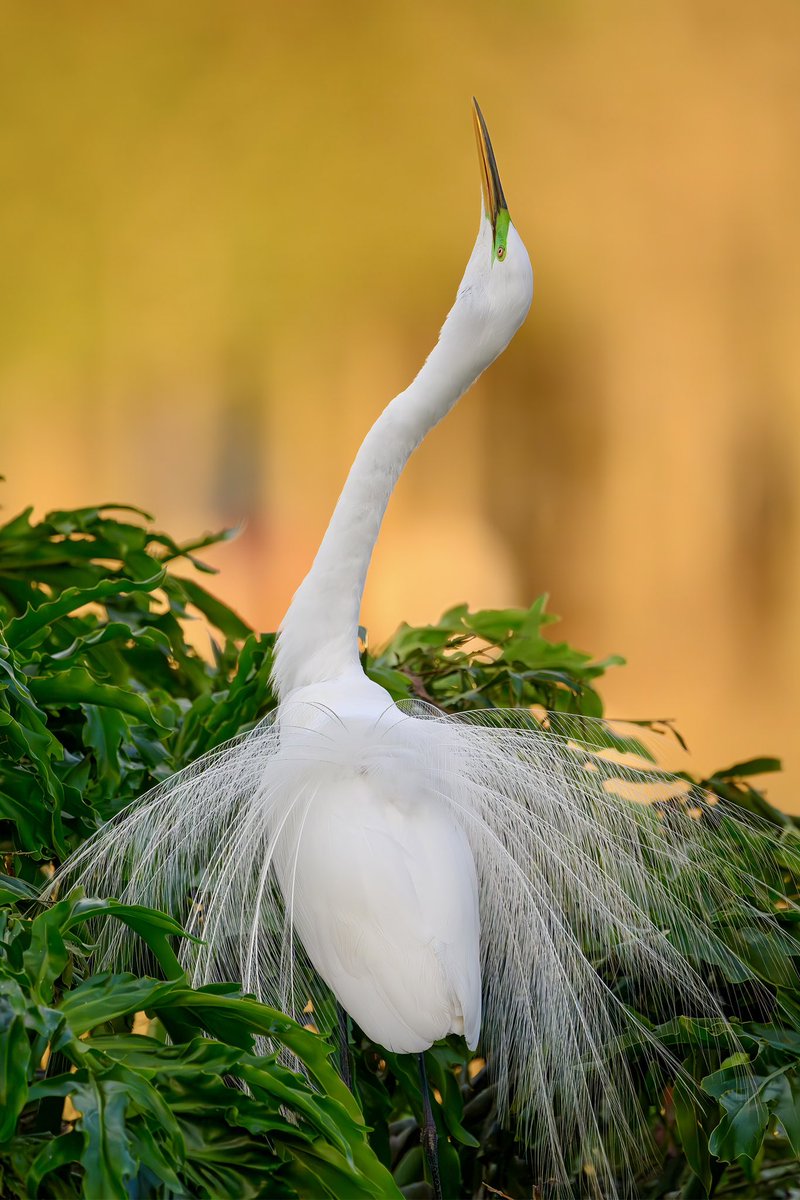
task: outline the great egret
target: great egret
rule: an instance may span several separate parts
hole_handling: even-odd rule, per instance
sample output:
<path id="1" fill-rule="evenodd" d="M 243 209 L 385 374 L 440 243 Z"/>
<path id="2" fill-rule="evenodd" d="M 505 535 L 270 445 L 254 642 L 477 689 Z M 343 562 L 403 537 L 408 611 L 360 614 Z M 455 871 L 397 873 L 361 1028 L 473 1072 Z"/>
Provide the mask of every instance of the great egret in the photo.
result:
<path id="1" fill-rule="evenodd" d="M 359 611 L 368 565 L 391 492 L 411 452 L 510 342 L 529 310 L 533 287 L 530 259 L 508 211 L 485 121 L 474 104 L 483 200 L 478 235 L 453 307 L 418 377 L 381 413 L 359 450 L 320 548 L 281 625 L 273 674 L 280 705 L 271 719 L 200 761 L 128 808 L 83 847 L 65 869 L 90 890 L 183 913 L 203 943 L 184 947 L 185 963 L 195 983 L 239 976 L 247 990 L 292 1012 L 329 990 L 369 1037 L 393 1051 L 418 1054 L 449 1033 L 463 1034 L 470 1049 L 482 1041 L 505 1107 L 540 1158 L 542 1178 L 566 1185 L 571 1175 L 567 1146 L 578 1144 L 604 1195 L 613 1194 L 615 1174 L 605 1149 L 609 1137 L 635 1161 L 642 1157 L 642 1129 L 626 1112 L 631 1085 L 621 1061 L 607 1071 L 612 1045 L 624 1034 L 654 1040 L 595 970 L 593 959 L 609 955 L 645 992 L 681 996 L 711 1014 L 717 1003 L 683 951 L 701 941 L 711 962 L 735 957 L 709 927 L 709 912 L 732 901 L 736 890 L 734 815 L 716 809 L 713 832 L 696 814 L 702 800 L 647 806 L 622 793 L 642 775 L 604 756 L 598 728 L 554 718 L 542 725 L 527 714 L 490 723 L 444 716 L 425 706 L 401 706 L 363 672 L 358 651 Z M 434 1133 L 428 1111 L 426 1144 L 435 1172 Z M 665 786 L 672 782 L 657 772 L 648 777 Z"/>

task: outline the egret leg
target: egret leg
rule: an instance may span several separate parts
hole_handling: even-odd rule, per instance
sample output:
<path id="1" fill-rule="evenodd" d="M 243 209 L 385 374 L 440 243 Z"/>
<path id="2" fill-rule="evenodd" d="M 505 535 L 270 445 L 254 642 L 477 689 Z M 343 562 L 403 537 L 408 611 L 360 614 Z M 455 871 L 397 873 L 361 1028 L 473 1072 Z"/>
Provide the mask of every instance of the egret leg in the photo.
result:
<path id="1" fill-rule="evenodd" d="M 337 1008 L 339 1039 L 339 1072 L 342 1080 L 352 1092 L 352 1076 L 349 1052 L 349 1040 L 348 1017 L 343 1007 L 337 1001 L 336 1008 Z"/>
<path id="2" fill-rule="evenodd" d="M 420 1131 L 420 1137 L 432 1184 L 435 1200 L 443 1200 L 443 1195 L 440 1175 L 438 1153 L 438 1135 L 431 1104 L 430 1093 L 425 1064 L 424 1053 L 420 1053 L 418 1057 L 423 1105 L 423 1124 Z"/>

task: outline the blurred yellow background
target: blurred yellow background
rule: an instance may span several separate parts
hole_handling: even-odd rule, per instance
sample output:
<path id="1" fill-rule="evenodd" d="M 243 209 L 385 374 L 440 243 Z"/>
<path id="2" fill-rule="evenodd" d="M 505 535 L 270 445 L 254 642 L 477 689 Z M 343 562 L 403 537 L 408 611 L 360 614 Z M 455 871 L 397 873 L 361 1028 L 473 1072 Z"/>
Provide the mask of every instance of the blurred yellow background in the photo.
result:
<path id="1" fill-rule="evenodd" d="M 800 749 L 796 729 L 800 639 L 800 6 L 796 0 L 634 0 L 412 4 L 190 2 L 0 6 L 0 397 L 5 511 L 116 500 L 141 504 L 178 536 L 244 521 L 244 536 L 218 552 L 216 589 L 259 627 L 274 628 L 311 559 L 362 433 L 421 363 L 452 300 L 478 224 L 479 180 L 469 104 L 474 91 L 490 124 L 510 210 L 530 249 L 537 284 L 532 315 L 510 349 L 415 457 L 389 510 L 363 613 L 374 645 L 402 620 L 428 621 L 462 598 L 474 606 L 525 603 L 547 589 L 565 636 L 600 655 L 617 650 L 630 660 L 603 688 L 612 715 L 676 717 L 703 769 L 764 752 L 784 755 L 787 773 L 769 782 L 772 799 L 800 811 Z"/>

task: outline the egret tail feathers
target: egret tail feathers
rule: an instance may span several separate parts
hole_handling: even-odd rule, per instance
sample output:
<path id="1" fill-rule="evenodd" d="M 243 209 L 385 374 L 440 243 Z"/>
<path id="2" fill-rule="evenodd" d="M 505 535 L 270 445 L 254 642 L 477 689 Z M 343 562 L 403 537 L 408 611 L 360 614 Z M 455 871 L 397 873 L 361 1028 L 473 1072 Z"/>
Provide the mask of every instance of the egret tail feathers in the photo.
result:
<path id="1" fill-rule="evenodd" d="M 774 989 L 750 966 L 743 925 L 778 959 L 794 946 L 776 918 L 787 860 L 797 861 L 796 838 L 658 768 L 637 736 L 619 736 L 604 722 L 554 716 L 537 721 L 528 713 L 496 713 L 451 717 L 423 705 L 402 705 L 355 733 L 332 713 L 282 714 L 201 760 L 136 802 L 103 828 L 66 863 L 59 878 L 97 894 L 162 908 L 180 919 L 203 943 L 182 945 L 183 963 L 195 984 L 239 978 L 247 990 L 295 1015 L 327 993 L 293 929 L 293 896 L 276 871 L 282 838 L 312 819 L 325 779 L 390 777 L 417 800 L 421 794 L 450 814 L 468 840 L 477 873 L 483 990 L 481 1047 L 495 1079 L 502 1117 L 512 1120 L 539 1160 L 541 1177 L 566 1188 L 577 1163 L 590 1163 L 602 1195 L 612 1196 L 620 1186 L 620 1160 L 641 1163 L 648 1134 L 634 1099 L 644 1062 L 662 1062 L 671 1076 L 682 1070 L 653 1024 L 664 1011 L 710 1019 L 735 1051 L 737 1040 L 728 1021 L 730 990 L 746 990 L 754 1004 L 775 1005 Z M 127 935 L 117 933 L 102 948 L 109 961 L 120 961 Z M 474 1043 L 475 1022 L 464 1033 Z"/>

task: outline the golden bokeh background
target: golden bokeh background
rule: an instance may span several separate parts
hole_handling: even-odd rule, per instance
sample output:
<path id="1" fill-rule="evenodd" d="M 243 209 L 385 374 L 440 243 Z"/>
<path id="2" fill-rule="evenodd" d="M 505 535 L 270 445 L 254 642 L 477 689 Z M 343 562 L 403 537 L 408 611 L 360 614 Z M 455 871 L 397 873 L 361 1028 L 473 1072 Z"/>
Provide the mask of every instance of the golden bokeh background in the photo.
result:
<path id="1" fill-rule="evenodd" d="M 0 397 L 5 511 L 119 500 L 141 504 L 178 536 L 242 521 L 244 535 L 219 551 L 217 589 L 259 627 L 274 628 L 309 563 L 362 432 L 420 365 L 449 306 L 476 232 L 479 186 L 469 105 L 474 91 L 487 116 L 513 216 L 531 251 L 537 287 L 532 314 L 510 349 L 415 457 L 393 500 L 370 578 L 364 616 L 374 644 L 403 620 L 428 621 L 462 598 L 473 606 L 523 603 L 548 590 L 566 637 L 600 655 L 617 650 L 630 660 L 603 687 L 612 714 L 677 718 L 703 769 L 764 752 L 784 755 L 786 774 L 769 782 L 772 798 L 800 811 L 797 697 L 800 654 L 800 6 L 796 0 L 638 0 L 397 4 L 197 0 L 170 4 L 140 3 L 0 6 Z"/>

